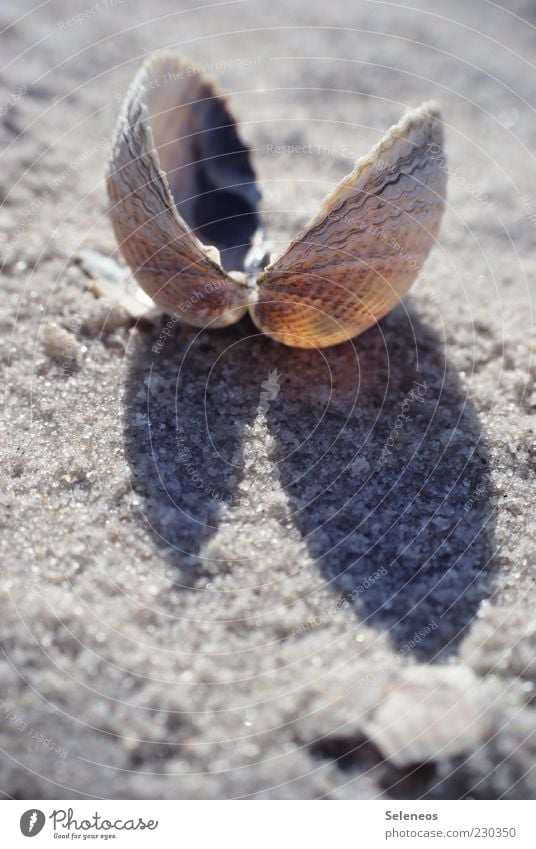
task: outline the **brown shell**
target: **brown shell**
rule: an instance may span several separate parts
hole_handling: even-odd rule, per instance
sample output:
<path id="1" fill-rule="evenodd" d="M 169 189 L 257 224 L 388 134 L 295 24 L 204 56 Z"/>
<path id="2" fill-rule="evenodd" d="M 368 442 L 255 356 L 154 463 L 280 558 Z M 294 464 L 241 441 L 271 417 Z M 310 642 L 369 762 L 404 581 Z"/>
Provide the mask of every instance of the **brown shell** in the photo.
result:
<path id="1" fill-rule="evenodd" d="M 112 221 L 120 249 L 142 288 L 166 311 L 193 325 L 219 327 L 238 321 L 248 308 L 257 327 L 275 340 L 298 348 L 325 347 L 357 336 L 393 308 L 406 293 L 421 268 L 437 236 L 444 207 L 446 174 L 441 121 L 433 103 L 409 110 L 323 202 L 319 211 L 285 249 L 257 278 L 242 273 L 259 224 L 256 208 L 259 196 L 247 148 L 241 143 L 233 117 L 212 82 L 172 53 L 157 53 L 145 63 L 130 87 L 119 118 L 107 178 Z"/>
<path id="2" fill-rule="evenodd" d="M 195 326 L 221 327 L 238 321 L 246 311 L 252 293 L 243 277 L 224 272 L 216 246 L 205 246 L 195 233 L 215 233 L 219 221 L 210 216 L 210 202 L 217 198 L 217 204 L 238 205 L 246 220 L 253 221 L 250 238 L 257 227 L 255 206 L 258 195 L 246 148 L 241 144 L 223 100 L 215 91 L 214 86 L 175 54 L 161 51 L 145 62 L 130 86 L 119 116 L 107 173 L 107 188 L 111 204 L 109 212 L 120 250 L 140 286 L 164 310 Z M 223 165 L 218 166 L 215 150 L 234 160 L 230 181 Z M 235 185 L 237 172 L 244 175 L 244 185 Z M 244 254 L 247 247 L 239 244 L 237 255 Z M 210 199 L 208 214 L 202 199 Z"/>
<path id="3" fill-rule="evenodd" d="M 323 347 L 347 340 L 364 331 L 393 308 L 406 293 L 420 270 L 436 238 L 444 206 L 446 175 L 442 157 L 442 130 L 437 109 L 430 104 L 424 104 L 418 109 L 409 110 L 400 122 L 390 130 L 368 155 L 358 160 L 354 169 L 324 201 L 318 213 L 293 240 L 280 257 L 268 267 L 258 280 L 258 302 L 251 310 L 253 319 L 259 328 L 278 341 L 298 347 Z"/>

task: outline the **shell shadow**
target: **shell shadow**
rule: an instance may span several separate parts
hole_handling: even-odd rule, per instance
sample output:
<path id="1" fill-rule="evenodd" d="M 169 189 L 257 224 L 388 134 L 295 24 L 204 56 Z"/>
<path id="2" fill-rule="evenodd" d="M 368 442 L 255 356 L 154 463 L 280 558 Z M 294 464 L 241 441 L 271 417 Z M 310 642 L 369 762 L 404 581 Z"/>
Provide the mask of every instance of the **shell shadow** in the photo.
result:
<path id="1" fill-rule="evenodd" d="M 278 467 L 282 483 L 289 494 L 295 521 L 307 541 L 309 552 L 338 598 L 337 604 L 354 610 L 361 622 L 387 633 L 394 649 L 424 660 L 443 660 L 455 651 L 475 616 L 482 600 L 490 595 L 493 585 L 494 517 L 489 495 L 489 455 L 482 426 L 455 370 L 450 368 L 441 339 L 412 309 L 410 298 L 374 328 L 353 342 L 319 352 L 292 352 L 287 356 L 281 403 L 272 405 L 267 414 L 271 432 L 279 434 Z M 289 398 L 298 397 L 296 383 L 315 389 L 315 403 L 305 401 L 289 413 L 284 401 L 287 385 Z"/>
<path id="2" fill-rule="evenodd" d="M 137 335 L 127 375 L 125 402 L 125 444 L 135 490 L 142 499 L 144 518 L 177 575 L 178 588 L 199 586 L 204 574 L 203 547 L 219 527 L 221 505 L 233 505 L 241 479 L 256 472 L 243 470 L 242 451 L 245 427 L 263 415 L 276 447 L 270 458 L 274 473 L 285 490 L 293 522 L 299 528 L 310 555 L 340 605 L 349 608 L 363 624 L 385 631 L 396 651 L 411 649 L 419 660 L 442 660 L 454 651 L 493 586 L 494 517 L 489 495 L 488 452 L 480 421 L 455 371 L 449 366 L 441 339 L 413 311 L 409 301 L 356 341 L 320 351 L 287 349 L 258 334 L 248 319 L 228 330 L 209 333 L 183 329 L 172 334 L 158 353 L 154 353 L 161 328 Z M 270 374 L 268 392 L 261 396 L 261 386 Z"/>
<path id="3" fill-rule="evenodd" d="M 124 444 L 126 456 L 131 468 L 131 486 L 141 504 L 140 517 L 163 552 L 163 565 L 174 570 L 176 590 L 183 591 L 199 587 L 207 572 L 202 555 L 203 547 L 219 528 L 221 504 L 233 505 L 241 462 L 241 449 L 245 424 L 255 413 L 258 385 L 251 387 L 251 398 L 245 380 L 238 384 L 228 377 L 228 368 L 222 356 L 237 341 L 237 330 L 205 332 L 183 326 L 166 331 L 166 317 L 158 327 L 142 321 L 131 340 L 124 386 Z M 225 433 L 223 451 L 217 436 Z"/>

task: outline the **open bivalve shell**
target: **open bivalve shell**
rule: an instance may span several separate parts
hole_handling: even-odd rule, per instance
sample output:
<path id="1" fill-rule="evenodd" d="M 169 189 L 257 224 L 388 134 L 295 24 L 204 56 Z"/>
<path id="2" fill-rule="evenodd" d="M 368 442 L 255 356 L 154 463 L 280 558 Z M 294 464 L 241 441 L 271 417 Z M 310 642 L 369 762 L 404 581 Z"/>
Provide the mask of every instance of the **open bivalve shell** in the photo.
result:
<path id="1" fill-rule="evenodd" d="M 131 84 L 119 115 L 107 175 L 110 213 L 119 248 L 139 284 L 158 306 L 186 323 L 200 327 L 222 327 L 238 321 L 248 310 L 255 324 L 271 338 L 288 345 L 305 348 L 324 347 L 350 339 L 367 329 L 394 307 L 410 288 L 436 239 L 444 207 L 446 175 L 442 128 L 437 107 L 429 102 L 407 112 L 322 202 L 320 209 L 277 258 L 262 270 L 251 262 L 260 225 L 257 207 L 260 198 L 248 149 L 241 140 L 234 119 L 214 84 L 172 52 L 157 52 L 145 62 Z"/>

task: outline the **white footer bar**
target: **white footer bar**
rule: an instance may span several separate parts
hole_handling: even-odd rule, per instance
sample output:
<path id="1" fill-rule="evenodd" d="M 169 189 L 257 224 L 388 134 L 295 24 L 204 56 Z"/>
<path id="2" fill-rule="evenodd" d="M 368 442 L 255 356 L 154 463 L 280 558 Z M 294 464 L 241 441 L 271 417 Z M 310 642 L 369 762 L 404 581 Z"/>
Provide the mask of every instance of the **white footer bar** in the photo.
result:
<path id="1" fill-rule="evenodd" d="M 536 842 L 534 831 L 536 805 L 535 801 L 448 801 L 426 802 L 344 801 L 181 801 L 139 800 L 93 801 L 5 801 L 0 808 L 1 844 L 6 847 L 40 847 L 73 845 L 158 847 L 170 845 L 198 849 L 229 846 L 233 849 L 334 849 L 338 846 L 360 849 L 387 847 L 465 849 L 483 847 L 503 847 L 507 849 L 534 849 Z"/>

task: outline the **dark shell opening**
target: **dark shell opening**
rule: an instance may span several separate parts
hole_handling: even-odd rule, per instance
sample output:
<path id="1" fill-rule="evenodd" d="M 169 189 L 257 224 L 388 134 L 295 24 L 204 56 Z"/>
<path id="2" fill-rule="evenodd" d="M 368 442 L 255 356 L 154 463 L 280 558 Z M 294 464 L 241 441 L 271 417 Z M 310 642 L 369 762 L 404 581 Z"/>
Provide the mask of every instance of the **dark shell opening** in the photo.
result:
<path id="1" fill-rule="evenodd" d="M 243 270 L 245 258 L 260 223 L 257 209 L 260 193 L 256 185 L 255 173 L 249 161 L 249 150 L 240 139 L 235 122 L 223 99 L 215 94 L 210 84 L 197 74 L 189 78 L 172 80 L 151 90 L 147 98 L 151 126 L 162 169 L 166 172 L 171 192 L 179 212 L 198 238 L 206 245 L 213 245 L 220 251 L 222 265 L 227 270 Z"/>

